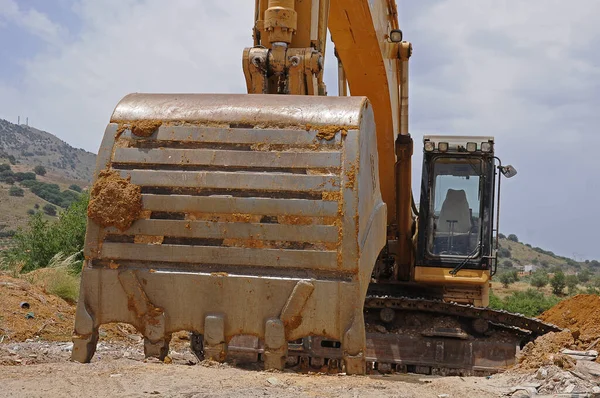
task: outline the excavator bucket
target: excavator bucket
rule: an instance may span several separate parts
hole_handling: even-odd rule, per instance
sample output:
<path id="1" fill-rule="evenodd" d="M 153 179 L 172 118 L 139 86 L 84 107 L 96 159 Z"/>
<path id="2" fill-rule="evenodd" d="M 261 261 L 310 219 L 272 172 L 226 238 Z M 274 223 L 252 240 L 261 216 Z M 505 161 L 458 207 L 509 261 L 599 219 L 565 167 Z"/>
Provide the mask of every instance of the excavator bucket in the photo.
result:
<path id="1" fill-rule="evenodd" d="M 288 343 L 310 336 L 339 343 L 347 373 L 365 373 L 365 328 L 363 307 L 373 265 L 386 240 L 386 208 L 380 194 L 374 114 L 367 98 L 260 95 L 197 95 L 129 94 L 118 104 L 107 127 L 99 153 L 90 202 L 80 297 L 77 308 L 72 359 L 82 362 L 90 361 L 95 351 L 99 325 L 115 322 L 130 323 L 144 336 L 145 355 L 165 358 L 172 333 L 185 330 L 201 336 L 204 355 L 219 361 L 225 361 L 231 341 L 237 338 L 253 339 L 266 368 L 282 369 L 288 357 Z"/>

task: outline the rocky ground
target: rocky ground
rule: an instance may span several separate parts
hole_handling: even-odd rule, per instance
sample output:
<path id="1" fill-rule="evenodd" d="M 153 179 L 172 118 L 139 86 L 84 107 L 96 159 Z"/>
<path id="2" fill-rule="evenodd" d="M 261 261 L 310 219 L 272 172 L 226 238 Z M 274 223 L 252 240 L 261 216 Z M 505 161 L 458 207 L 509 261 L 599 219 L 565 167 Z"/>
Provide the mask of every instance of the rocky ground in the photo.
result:
<path id="1" fill-rule="evenodd" d="M 600 309 L 600 299 L 596 310 L 589 305 L 591 298 L 575 297 L 571 309 L 568 303 L 556 308 L 553 321 L 562 327 L 569 327 L 571 331 L 545 335 L 525 348 L 519 365 L 507 372 L 489 377 L 437 377 L 409 374 L 359 376 L 267 372 L 254 368 L 243 368 L 207 361 L 200 362 L 189 350 L 189 341 L 186 333 L 177 334 L 171 342 L 171 352 L 165 362 L 144 358 L 141 336 L 129 325 L 111 325 L 101 328 L 97 353 L 90 364 L 73 363 L 69 359 L 72 348 L 70 336 L 74 316 L 73 305 L 48 294 L 38 285 L 0 274 L 0 397 L 142 397 L 151 396 L 174 397 L 370 397 L 534 397 L 556 396 L 585 397 L 600 396 L 600 364 L 592 361 L 577 360 L 560 353 L 563 348 L 586 349 L 598 339 L 589 321 Z M 581 302 L 587 302 L 587 312 L 576 316 L 582 307 Z M 560 325 L 561 318 L 569 325 Z"/>

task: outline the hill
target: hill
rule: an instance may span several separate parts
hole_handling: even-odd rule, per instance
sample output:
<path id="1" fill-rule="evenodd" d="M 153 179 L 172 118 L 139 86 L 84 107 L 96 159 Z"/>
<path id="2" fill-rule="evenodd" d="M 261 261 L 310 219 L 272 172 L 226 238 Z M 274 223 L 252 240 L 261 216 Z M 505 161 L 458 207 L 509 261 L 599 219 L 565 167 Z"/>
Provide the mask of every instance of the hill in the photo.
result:
<path id="1" fill-rule="evenodd" d="M 50 133 L 27 126 L 14 124 L 0 118 L 0 158 L 7 158 L 14 164 L 19 164 L 31 168 L 40 165 L 45 167 L 50 175 L 65 181 L 75 181 L 86 183 L 91 180 L 95 164 L 96 155 L 81 149 L 74 148 Z"/>
<path id="2" fill-rule="evenodd" d="M 68 199 L 76 197 L 77 191 L 88 186 L 91 180 L 95 166 L 96 155 L 81 149 L 74 148 L 50 133 L 27 126 L 14 124 L 0 118 L 0 251 L 7 244 L 9 236 L 18 228 L 25 225 L 31 212 L 42 211 L 47 204 L 60 208 L 68 203 Z M 36 167 L 43 166 L 44 172 L 37 176 L 34 171 Z M 21 181 L 25 178 L 31 179 L 35 178 L 36 187 L 32 187 L 32 181 Z M 21 194 L 11 194 L 11 189 L 14 191 L 22 188 Z M 51 219 L 52 215 L 44 214 L 44 218 Z"/>
<path id="3" fill-rule="evenodd" d="M 573 259 L 561 256 L 549 251 L 529 244 L 508 239 L 502 236 L 500 240 L 499 263 L 505 269 L 504 264 L 508 262 L 517 268 L 521 268 L 527 265 L 533 265 L 535 269 L 539 267 L 550 269 L 558 266 L 562 268 L 565 273 L 576 273 L 588 267 L 593 272 L 600 271 L 600 262 L 594 260 L 590 261 L 578 262 Z"/>

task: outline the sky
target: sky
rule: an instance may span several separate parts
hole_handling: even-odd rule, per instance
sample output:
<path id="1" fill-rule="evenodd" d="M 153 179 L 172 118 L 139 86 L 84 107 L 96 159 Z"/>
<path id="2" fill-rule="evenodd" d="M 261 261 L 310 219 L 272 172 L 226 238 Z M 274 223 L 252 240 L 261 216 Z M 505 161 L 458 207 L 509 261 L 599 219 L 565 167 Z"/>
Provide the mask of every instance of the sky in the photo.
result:
<path id="1" fill-rule="evenodd" d="M 415 141 L 414 190 L 419 192 L 422 135 L 426 134 L 491 135 L 496 138 L 496 152 L 503 162 L 516 167 L 519 175 L 502 183 L 500 231 L 517 234 L 520 240 L 577 260 L 600 259 L 600 246 L 595 239 L 600 221 L 597 204 L 600 193 L 599 165 L 595 161 L 600 142 L 600 50 L 599 1 L 593 0 L 398 0 L 399 18 L 405 39 L 414 43 L 410 72 L 410 131 Z M 251 46 L 254 1 L 246 0 L 39 0 L 0 0 L 0 117 L 13 122 L 28 117 L 30 125 L 52 133 L 76 147 L 97 153 L 106 123 L 119 99 L 131 92 L 155 92 L 242 93 L 246 90 L 240 62 L 243 48 Z M 337 93 L 335 65 L 329 45 L 325 76 L 329 93 Z"/>

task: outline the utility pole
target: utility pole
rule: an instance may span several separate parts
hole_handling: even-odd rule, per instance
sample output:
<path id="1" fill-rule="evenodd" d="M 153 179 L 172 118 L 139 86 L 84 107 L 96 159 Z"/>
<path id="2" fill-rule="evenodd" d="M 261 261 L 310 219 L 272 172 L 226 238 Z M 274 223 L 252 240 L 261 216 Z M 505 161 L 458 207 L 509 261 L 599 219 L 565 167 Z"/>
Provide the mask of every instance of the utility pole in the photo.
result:
<path id="1" fill-rule="evenodd" d="M 18 121 L 17 125 L 20 125 L 20 116 L 18 116 Z"/>

